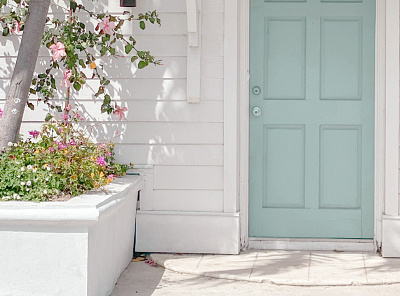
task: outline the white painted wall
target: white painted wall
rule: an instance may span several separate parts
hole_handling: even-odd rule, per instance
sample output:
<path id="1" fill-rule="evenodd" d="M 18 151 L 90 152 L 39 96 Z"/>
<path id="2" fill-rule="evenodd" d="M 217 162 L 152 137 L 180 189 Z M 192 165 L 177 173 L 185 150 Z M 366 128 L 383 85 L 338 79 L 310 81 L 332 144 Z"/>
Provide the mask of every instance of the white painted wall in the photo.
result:
<path id="1" fill-rule="evenodd" d="M 44 203 L 24 202 L 6 202 L 0 203 L 0 240 L 1 244 L 0 263 L 0 291 L 0 295 L 32 295 L 51 296 L 58 295 L 81 296 L 105 296 L 110 295 L 119 276 L 131 261 L 133 252 L 135 225 L 136 204 L 138 192 L 144 186 L 141 176 L 126 176 L 122 179 L 117 179 L 106 187 L 108 192 L 94 192 L 74 198 L 66 202 L 48 202 Z"/>

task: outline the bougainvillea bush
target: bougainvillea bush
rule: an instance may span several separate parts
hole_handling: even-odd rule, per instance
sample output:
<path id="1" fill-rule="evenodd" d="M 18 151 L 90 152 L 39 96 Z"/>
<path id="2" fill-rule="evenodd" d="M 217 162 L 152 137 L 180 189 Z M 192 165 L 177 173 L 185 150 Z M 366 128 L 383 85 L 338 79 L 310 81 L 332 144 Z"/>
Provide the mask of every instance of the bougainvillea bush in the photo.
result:
<path id="1" fill-rule="evenodd" d="M 29 132 L 30 136 L 26 139 L 21 139 L 16 143 L 8 143 L 8 147 L 0 155 L 0 199 L 4 201 L 11 200 L 26 200 L 35 201 L 64 200 L 92 189 L 97 189 L 111 182 L 115 177 L 124 175 L 130 166 L 115 163 L 112 143 L 95 143 L 90 140 L 90 131 L 79 125 L 79 113 L 69 115 L 74 118 L 68 123 L 53 120 L 43 125 L 41 131 L 33 130 Z"/>

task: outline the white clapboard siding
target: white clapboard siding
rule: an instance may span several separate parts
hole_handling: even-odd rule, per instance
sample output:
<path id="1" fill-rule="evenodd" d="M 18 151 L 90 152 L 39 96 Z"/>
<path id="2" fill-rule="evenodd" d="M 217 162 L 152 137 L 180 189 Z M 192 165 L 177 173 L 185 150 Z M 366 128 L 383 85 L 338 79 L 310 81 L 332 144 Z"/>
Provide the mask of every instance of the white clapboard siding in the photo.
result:
<path id="1" fill-rule="evenodd" d="M 123 163 L 145 164 L 156 165 L 194 165 L 198 166 L 213 165 L 223 165 L 223 145 L 144 145 L 122 144 L 116 144 L 114 149 L 116 157 Z"/>
<path id="2" fill-rule="evenodd" d="M 120 3 L 118 0 L 104 1 L 95 1 L 85 0 L 81 2 L 88 9 L 95 12 L 106 12 L 113 13 L 118 12 L 129 11 L 136 15 L 140 12 L 144 12 L 148 10 L 156 10 L 160 12 L 185 12 L 186 10 L 185 2 L 180 0 L 167 0 L 169 1 L 161 0 L 151 0 L 137 1 L 137 8 L 120 7 Z M 59 6 L 66 7 L 65 1 L 61 0 L 53 1 L 60 6 L 53 4 L 51 6 L 50 12 L 59 12 L 60 10 Z"/>
<path id="3" fill-rule="evenodd" d="M 186 78 L 186 57 L 158 57 L 162 60 L 163 66 L 148 65 L 150 66 L 140 70 L 136 67 L 137 63 L 131 63 L 129 58 L 124 58 L 114 59 L 112 58 L 104 57 L 101 62 L 108 66 L 103 69 L 105 74 L 109 79 L 130 78 L 141 78 L 146 79 L 163 78 L 167 79 L 174 78 Z M 11 78 L 13 69 L 14 69 L 16 59 L 15 57 L 9 58 L 4 58 L 0 58 L 0 78 Z M 38 63 L 35 70 L 36 73 L 43 73 L 51 58 L 38 57 Z M 93 72 L 89 69 L 83 69 L 83 72 L 90 78 Z M 62 71 L 56 72 L 56 77 L 62 77 Z"/>
<path id="4" fill-rule="evenodd" d="M 219 12 L 223 13 L 224 11 L 224 0 L 202 0 L 202 11 L 207 14 L 211 12 Z"/>
<path id="5" fill-rule="evenodd" d="M 103 142 L 112 140 L 116 143 L 143 144 L 165 144 L 188 145 L 188 144 L 205 145 L 223 144 L 223 125 L 219 123 L 166 123 L 146 122 L 124 123 L 111 123 L 107 124 L 99 121 L 97 124 L 83 124 L 81 125 L 91 127 L 92 134 L 99 142 Z M 38 122 L 26 122 L 21 126 L 21 133 L 26 136 L 30 130 L 39 129 L 42 123 Z M 114 137 L 116 131 L 120 136 Z"/>
<path id="6" fill-rule="evenodd" d="M 208 35 L 223 35 L 224 25 L 224 14 L 219 12 L 215 12 L 211 11 L 212 12 L 203 13 L 202 16 L 202 34 L 203 36 Z"/>
<path id="7" fill-rule="evenodd" d="M 125 113 L 126 120 L 122 121 L 132 122 L 206 122 L 223 123 L 223 102 L 219 101 L 206 101 L 199 105 L 189 104 L 186 102 L 138 100 L 124 101 L 119 102 L 119 107 L 126 107 L 129 109 Z M 84 100 L 71 101 L 71 108 L 81 110 L 80 114 L 84 116 L 87 121 L 99 121 L 103 122 L 112 121 L 121 122 L 119 117 L 105 113 L 101 113 L 100 109 L 102 104 L 101 100 L 92 101 Z M 23 117 L 24 121 L 34 121 L 44 119 L 49 110 L 46 104 L 39 103 L 33 112 L 27 107 Z M 61 118 L 61 114 L 53 109 L 50 113 Z M 63 106 L 61 101 L 57 101 L 56 105 Z"/>
<path id="8" fill-rule="evenodd" d="M 147 164 L 154 165 L 154 186 L 153 209 L 160 211 L 197 212 L 222 212 L 224 204 L 224 179 L 223 105 L 224 91 L 224 7 L 226 0 L 202 0 L 201 73 L 201 101 L 197 104 L 187 104 L 187 52 L 188 48 L 186 0 L 137 0 L 137 8 L 120 8 L 118 0 L 98 3 L 84 0 L 89 9 L 94 6 L 97 11 L 108 12 L 121 15 L 126 10 L 134 14 L 145 11 L 159 10 L 162 26 L 148 24 L 146 30 L 140 30 L 137 22 L 124 25 L 124 34 L 134 35 L 139 50 L 150 50 L 152 54 L 162 61 L 162 66 L 151 66 L 141 70 L 136 69 L 137 64 L 131 64 L 128 58 L 113 59 L 109 57 L 101 57 L 97 51 L 93 51 L 99 64 L 106 64 L 105 73 L 111 81 L 108 90 L 111 96 L 119 105 L 128 107 L 127 121 L 115 121 L 115 117 L 100 113 L 100 101 L 92 97 L 99 87 L 97 79 L 88 79 L 86 84 L 80 92 L 72 91 L 71 101 L 81 106 L 87 121 L 81 124 L 91 130 L 91 135 L 96 141 L 101 142 L 112 140 L 116 143 L 115 147 L 116 159 L 122 163 Z M 17 54 L 21 36 L 11 36 L 7 38 L 0 38 L 0 108 L 4 108 L 4 101 Z M 26 135 L 30 130 L 39 129 L 47 108 L 40 103 L 34 112 L 26 108 L 21 132 Z M 36 73 L 41 73 L 51 58 L 50 51 L 41 47 Z M 51 11 L 57 16 L 64 17 L 61 8 L 54 6 Z M 94 28 L 98 22 L 86 17 L 87 26 Z M 61 69 L 58 73 L 56 83 L 61 84 Z M 37 96 L 31 96 L 30 101 L 36 104 Z M 65 93 L 61 91 L 58 98 L 64 97 Z M 120 45 L 116 50 L 124 50 Z M 92 77 L 89 70 L 87 76 Z"/>
<path id="9" fill-rule="evenodd" d="M 109 93 L 113 100 L 119 101 L 122 100 L 143 100 L 166 101 L 186 101 L 186 79 L 164 79 L 160 78 L 156 79 L 129 79 L 125 79 L 111 80 L 111 82 L 107 88 L 107 92 Z M 93 95 L 94 95 L 100 85 L 98 79 L 88 79 L 85 86 L 78 92 L 71 90 L 71 98 L 82 100 L 95 99 Z M 8 89 L 10 79 L 0 79 L 0 102 L 1 104 L 1 99 L 6 97 L 6 92 Z M 62 98 L 65 94 L 65 90 L 61 90 L 58 94 L 58 97 Z M 34 101 L 38 97 L 34 95 L 30 95 L 30 99 Z M 56 79 L 56 84 L 61 86 L 61 79 Z M 213 100 L 213 96 L 209 96 L 209 99 L 204 97 L 204 100 Z M 222 100 L 222 98 L 218 98 L 217 99 Z"/>
<path id="10" fill-rule="evenodd" d="M 142 79 L 138 78 L 132 79 L 125 78 L 116 80 L 112 80 L 107 89 L 113 99 L 118 101 L 122 99 L 125 100 L 158 100 L 163 101 L 167 100 L 180 101 L 186 101 L 186 79 L 164 79 L 160 78 L 152 79 Z M 201 89 L 202 101 L 208 101 L 223 100 L 223 79 L 201 79 Z M 93 98 L 93 94 L 97 91 L 100 82 L 96 79 L 88 79 L 85 86 L 77 93 L 72 89 L 72 99 L 86 99 Z M 0 99 L 5 98 L 9 83 L 9 79 L 0 79 Z M 57 84 L 61 85 L 61 79 L 57 79 Z M 37 97 L 31 94 L 31 99 L 35 99 Z M 60 97 L 64 97 L 62 93 L 59 93 Z"/>
<path id="11" fill-rule="evenodd" d="M 201 92 L 202 100 L 223 100 L 224 96 L 224 80 L 220 78 L 221 79 L 214 79 L 202 78 L 201 81 Z"/>
<path id="12" fill-rule="evenodd" d="M 187 53 L 187 47 L 188 39 L 186 35 L 176 35 L 171 34 L 167 35 L 163 35 L 155 37 L 154 35 L 139 35 L 134 37 L 137 43 L 135 47 L 139 50 L 144 50 L 148 51 L 158 59 L 159 56 L 168 57 L 185 57 Z M 19 44 L 22 36 L 11 36 L 7 38 L 2 37 L 0 44 L 0 57 L 16 57 L 18 53 Z M 209 41 L 202 48 L 209 48 L 213 50 L 217 50 L 218 46 L 216 38 L 208 38 Z M 51 54 L 50 50 L 43 46 L 39 49 L 39 57 L 51 58 Z M 124 43 L 119 42 L 115 44 L 116 52 L 122 55 L 126 55 L 124 51 Z M 100 60 L 101 58 L 99 50 L 95 49 L 92 53 Z"/>
<path id="13" fill-rule="evenodd" d="M 154 205 L 154 210 L 167 211 L 177 211 L 200 212 L 202 211 L 207 212 L 223 212 L 223 190 L 155 190 L 153 199 Z"/>
<path id="14" fill-rule="evenodd" d="M 219 79 L 223 78 L 224 72 L 224 61 L 223 57 L 204 57 L 202 61 L 202 78 L 209 79 Z"/>
<path id="15" fill-rule="evenodd" d="M 205 57 L 222 57 L 224 52 L 224 43 L 223 36 L 221 35 L 203 35 L 202 38 L 202 42 L 201 46 L 202 54 Z"/>
<path id="16" fill-rule="evenodd" d="M 181 190 L 186 189 L 195 190 L 197 189 L 218 190 L 223 190 L 223 166 L 154 166 L 154 189 L 179 189 Z"/>
<path id="17" fill-rule="evenodd" d="M 171 35 L 162 35 L 156 38 L 152 35 L 139 35 L 134 37 L 137 43 L 136 47 L 138 50 L 142 49 L 148 51 L 158 59 L 158 56 L 169 57 L 185 57 L 187 53 L 186 47 L 188 42 L 186 35 Z M 22 36 L 12 36 L 8 38 L 0 38 L 4 40 L 0 44 L 0 57 L 16 57 L 18 53 L 19 44 Z M 37 56 L 50 58 L 51 54 L 50 50 L 43 46 L 39 49 L 39 55 Z M 125 43 L 119 42 L 115 44 L 116 52 L 122 55 L 126 55 L 124 51 Z M 208 46 L 216 50 L 217 45 L 215 40 L 209 40 Z M 99 50 L 94 50 L 93 52 L 97 59 L 101 59 Z"/>

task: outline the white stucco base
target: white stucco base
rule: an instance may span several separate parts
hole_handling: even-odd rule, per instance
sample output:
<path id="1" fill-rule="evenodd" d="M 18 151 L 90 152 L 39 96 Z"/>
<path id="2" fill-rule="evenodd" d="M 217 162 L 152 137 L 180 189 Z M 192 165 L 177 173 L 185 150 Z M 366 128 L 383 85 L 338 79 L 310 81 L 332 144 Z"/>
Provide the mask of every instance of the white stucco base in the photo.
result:
<path id="1" fill-rule="evenodd" d="M 383 215 L 383 229 L 382 234 L 383 232 L 382 247 L 382 257 L 400 257 L 400 216 L 393 216 Z"/>
<path id="2" fill-rule="evenodd" d="M 136 251 L 141 252 L 164 252 L 187 253 L 204 253 L 227 254 L 239 254 L 240 248 L 239 213 L 188 212 L 155 211 L 137 211 L 137 222 Z"/>
<path id="3" fill-rule="evenodd" d="M 106 187 L 107 192 L 92 192 L 72 199 L 66 202 L 45 202 L 41 203 L 23 202 L 4 202 L 0 204 L 0 295 L 36 295 L 101 296 L 110 294 L 119 276 L 131 260 L 133 251 L 137 194 L 141 188 L 143 182 L 140 176 L 126 176 L 121 179 L 117 179 Z"/>

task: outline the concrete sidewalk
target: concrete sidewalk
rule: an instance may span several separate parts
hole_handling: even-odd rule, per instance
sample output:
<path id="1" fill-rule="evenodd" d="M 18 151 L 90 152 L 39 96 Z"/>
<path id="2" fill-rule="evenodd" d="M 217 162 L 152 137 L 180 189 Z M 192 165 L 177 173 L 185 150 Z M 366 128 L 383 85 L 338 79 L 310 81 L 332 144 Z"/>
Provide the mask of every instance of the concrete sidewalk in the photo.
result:
<path id="1" fill-rule="evenodd" d="M 396 284 L 400 282 L 400 259 L 386 259 L 379 256 L 379 254 L 362 252 L 357 253 L 349 252 L 319 251 L 256 251 L 252 250 L 238 255 L 184 255 L 162 254 L 151 254 L 151 259 L 166 269 L 181 273 L 202 276 L 219 279 L 225 279 L 258 283 L 268 283 L 278 285 L 303 286 L 347 286 Z"/>
<path id="2" fill-rule="evenodd" d="M 200 275 L 176 272 L 160 267 L 153 267 L 143 261 L 138 262 L 131 262 L 119 279 L 113 291 L 111 296 L 130 296 L 134 295 L 143 296 L 211 296 L 215 295 L 240 296 L 261 296 L 265 295 L 272 296 L 357 296 L 387 296 L 400 295 L 400 284 L 376 285 L 332 286 L 326 285 L 310 286 L 279 285 L 268 282 L 251 282 L 252 276 L 248 276 L 248 280 L 230 280 Z M 233 258 L 240 257 L 245 262 L 251 255 L 244 254 L 239 256 L 215 256 L 219 260 L 214 261 L 214 256 L 187 256 L 153 255 L 161 263 L 171 267 L 171 263 L 186 262 L 189 272 L 190 261 L 197 262 L 198 266 L 193 272 L 207 271 L 212 276 L 226 277 L 228 275 L 238 278 L 243 275 L 239 267 L 242 263 L 235 265 Z M 253 269 L 252 275 L 258 274 L 260 277 L 263 273 L 267 278 L 272 278 L 273 272 L 281 278 L 296 276 L 296 269 L 302 270 L 302 263 L 299 268 L 293 260 L 285 264 L 277 263 L 282 259 L 276 259 L 276 264 L 270 264 L 264 269 L 255 272 L 258 268 Z M 385 260 L 369 254 L 377 262 L 375 273 L 383 278 L 392 279 L 394 283 L 399 278 L 399 260 L 389 260 L 389 265 Z M 335 275 L 331 270 L 341 270 L 340 266 L 332 266 L 332 261 L 327 259 L 325 252 L 324 257 L 327 264 L 320 272 L 325 275 L 325 279 L 321 279 L 326 284 L 333 282 L 325 280 L 328 275 L 334 278 L 343 278 L 338 271 Z M 344 269 L 348 277 L 353 276 L 349 272 L 353 269 L 357 272 L 357 266 L 352 267 L 344 261 Z M 293 256 L 279 252 L 279 255 L 270 257 L 290 259 L 296 257 L 301 257 L 292 252 Z M 213 260 L 216 265 L 209 265 Z M 349 283 L 356 283 L 349 278 Z M 202 262 L 196 261 L 201 258 Z M 183 263 L 180 267 L 184 267 Z"/>

